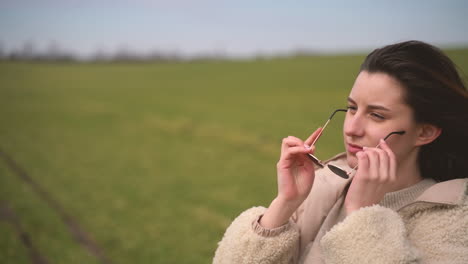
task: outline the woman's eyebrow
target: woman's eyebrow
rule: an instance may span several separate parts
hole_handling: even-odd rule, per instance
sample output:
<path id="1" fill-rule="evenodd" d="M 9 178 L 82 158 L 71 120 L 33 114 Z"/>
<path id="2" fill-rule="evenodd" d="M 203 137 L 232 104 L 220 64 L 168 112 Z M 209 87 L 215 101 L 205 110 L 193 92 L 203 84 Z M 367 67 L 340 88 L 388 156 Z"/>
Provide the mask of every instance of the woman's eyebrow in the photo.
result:
<path id="1" fill-rule="evenodd" d="M 391 110 L 383 106 L 379 105 L 367 105 L 367 109 L 368 108 L 372 110 L 376 110 L 391 111 Z M 351 98 L 349 97 L 347 98 L 348 102 L 349 102 L 353 104 L 358 104 Z"/>
<path id="2" fill-rule="evenodd" d="M 348 96 L 347 101 L 353 104 L 357 104 L 356 103 L 350 96 L 349 98 Z"/>

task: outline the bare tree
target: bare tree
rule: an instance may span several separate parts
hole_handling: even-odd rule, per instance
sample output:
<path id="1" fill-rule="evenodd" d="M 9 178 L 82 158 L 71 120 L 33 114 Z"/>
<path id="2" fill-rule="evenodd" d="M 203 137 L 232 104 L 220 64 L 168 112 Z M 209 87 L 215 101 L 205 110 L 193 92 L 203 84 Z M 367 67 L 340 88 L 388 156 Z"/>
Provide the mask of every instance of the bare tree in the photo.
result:
<path id="1" fill-rule="evenodd" d="M 35 45 L 33 41 L 32 40 L 28 40 L 24 42 L 22 47 L 19 52 L 19 55 L 21 59 L 26 60 L 30 60 L 34 59 L 35 55 Z"/>
<path id="2" fill-rule="evenodd" d="M 5 59 L 6 55 L 6 51 L 4 49 L 4 45 L 2 41 L 0 39 L 0 60 L 1 60 Z"/>
<path id="3" fill-rule="evenodd" d="M 48 46 L 46 52 L 42 57 L 41 59 L 51 61 L 74 61 L 75 57 L 70 53 L 63 50 L 62 49 L 57 41 L 51 41 Z"/>

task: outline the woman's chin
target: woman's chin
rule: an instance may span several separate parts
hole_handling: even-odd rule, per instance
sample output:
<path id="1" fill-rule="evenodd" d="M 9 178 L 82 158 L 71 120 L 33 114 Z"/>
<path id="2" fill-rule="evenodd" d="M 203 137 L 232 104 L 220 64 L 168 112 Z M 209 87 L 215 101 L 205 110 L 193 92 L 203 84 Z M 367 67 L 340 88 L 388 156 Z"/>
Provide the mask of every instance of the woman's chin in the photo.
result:
<path id="1" fill-rule="evenodd" d="M 347 162 L 349 167 L 352 168 L 356 166 L 357 164 L 357 158 L 355 154 L 356 153 L 353 153 L 347 152 Z"/>

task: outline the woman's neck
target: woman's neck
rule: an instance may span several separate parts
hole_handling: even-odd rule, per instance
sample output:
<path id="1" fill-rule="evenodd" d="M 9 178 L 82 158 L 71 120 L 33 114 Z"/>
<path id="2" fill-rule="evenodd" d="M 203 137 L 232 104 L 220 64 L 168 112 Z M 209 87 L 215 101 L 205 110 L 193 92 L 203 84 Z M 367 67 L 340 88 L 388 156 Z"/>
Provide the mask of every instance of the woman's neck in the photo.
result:
<path id="1" fill-rule="evenodd" d="M 418 150 L 416 149 L 397 164 L 397 179 L 398 183 L 393 191 L 397 191 L 402 189 L 407 188 L 420 182 L 423 178 L 421 175 L 418 163 Z"/>

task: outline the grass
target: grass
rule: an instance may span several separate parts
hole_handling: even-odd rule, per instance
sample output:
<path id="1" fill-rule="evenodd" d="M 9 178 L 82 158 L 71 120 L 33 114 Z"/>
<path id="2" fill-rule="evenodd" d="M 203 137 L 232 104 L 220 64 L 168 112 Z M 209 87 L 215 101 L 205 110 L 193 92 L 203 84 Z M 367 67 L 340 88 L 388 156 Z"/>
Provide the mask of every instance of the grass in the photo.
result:
<path id="1" fill-rule="evenodd" d="M 291 134 L 304 138 L 324 122 L 332 110 L 345 105 L 345 100 L 364 55 L 299 57 L 251 61 L 221 61 L 165 64 L 45 64 L 0 62 L 0 148 L 17 162 L 72 215 L 97 242 L 114 263 L 209 263 L 226 228 L 240 212 L 254 205 L 268 205 L 276 191 L 276 165 L 281 139 Z M 4 162 L 0 162 L 0 202 L 5 203 L 15 212 L 21 225 L 41 254 L 53 263 L 100 263 L 75 241 L 57 213 L 46 204 L 30 186 L 15 175 Z M 0 221 L 0 263 L 30 263 L 26 249 L 8 221 Z M 325 158 L 342 151 L 340 122 L 337 118 L 320 141 L 319 156 Z M 464 72 L 468 72 L 468 50 L 454 50 L 448 52 Z"/>

